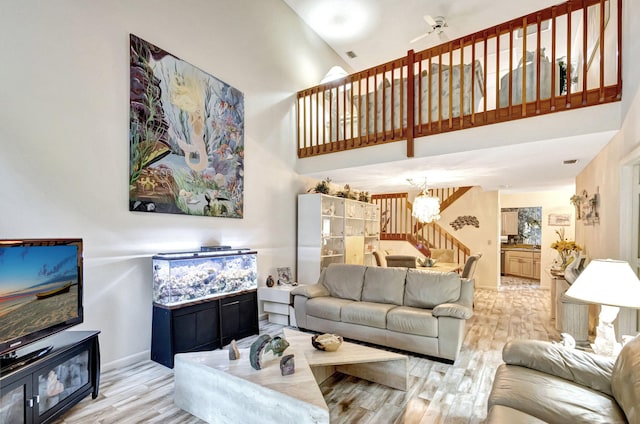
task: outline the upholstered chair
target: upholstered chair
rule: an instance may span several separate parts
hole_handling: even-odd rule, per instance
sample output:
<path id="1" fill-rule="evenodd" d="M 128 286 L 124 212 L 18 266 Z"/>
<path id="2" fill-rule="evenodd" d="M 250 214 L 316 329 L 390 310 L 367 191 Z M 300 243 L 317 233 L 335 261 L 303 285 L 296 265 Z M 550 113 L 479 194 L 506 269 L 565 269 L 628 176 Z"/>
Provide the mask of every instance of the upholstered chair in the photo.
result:
<path id="1" fill-rule="evenodd" d="M 386 267 L 387 265 L 385 257 L 378 251 L 373 251 L 373 255 L 375 259 L 376 263 L 377 266 L 382 267 Z"/>
<path id="2" fill-rule="evenodd" d="M 430 249 L 431 257 L 439 262 L 452 263 L 454 262 L 454 249 L 442 249 L 434 248 Z"/>
<path id="3" fill-rule="evenodd" d="M 408 255 L 386 255 L 386 261 L 387 267 L 397 267 L 416 268 L 417 264 L 417 257 Z"/>
<path id="4" fill-rule="evenodd" d="M 478 261 L 482 255 L 481 253 L 477 253 L 468 257 L 462 272 L 461 277 L 469 279 L 473 278 L 473 277 Z"/>

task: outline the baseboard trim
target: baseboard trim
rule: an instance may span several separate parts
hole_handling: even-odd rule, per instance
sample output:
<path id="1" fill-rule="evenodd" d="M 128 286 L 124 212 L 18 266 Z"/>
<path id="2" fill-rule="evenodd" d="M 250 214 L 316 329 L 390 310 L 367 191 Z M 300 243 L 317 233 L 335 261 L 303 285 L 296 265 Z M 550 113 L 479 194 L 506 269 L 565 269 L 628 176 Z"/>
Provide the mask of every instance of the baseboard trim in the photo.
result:
<path id="1" fill-rule="evenodd" d="M 107 372 L 112 370 L 125 368 L 125 367 L 139 363 L 143 361 L 150 360 L 150 350 L 144 350 L 144 351 L 113 361 L 106 363 L 101 365 L 101 372 Z"/>

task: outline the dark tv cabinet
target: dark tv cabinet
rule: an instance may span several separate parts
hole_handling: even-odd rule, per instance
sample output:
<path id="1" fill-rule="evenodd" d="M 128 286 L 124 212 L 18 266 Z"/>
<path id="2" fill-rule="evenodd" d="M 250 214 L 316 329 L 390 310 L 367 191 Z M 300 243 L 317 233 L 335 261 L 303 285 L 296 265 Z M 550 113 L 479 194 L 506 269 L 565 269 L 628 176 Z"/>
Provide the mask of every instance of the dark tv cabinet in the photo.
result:
<path id="1" fill-rule="evenodd" d="M 173 369 L 175 354 L 180 353 L 202 351 L 219 349 L 234 339 L 238 339 L 258 333 L 258 318 L 257 289 L 252 289 L 240 293 L 173 306 L 169 306 L 153 303 L 151 360 Z"/>
<path id="2" fill-rule="evenodd" d="M 23 424 L 50 423 L 91 393 L 93 400 L 98 396 L 100 370 L 99 331 L 63 331 L 19 350 L 18 356 L 47 347 L 52 345 L 51 351 L 25 364 L 0 370 L 0 423 Z"/>

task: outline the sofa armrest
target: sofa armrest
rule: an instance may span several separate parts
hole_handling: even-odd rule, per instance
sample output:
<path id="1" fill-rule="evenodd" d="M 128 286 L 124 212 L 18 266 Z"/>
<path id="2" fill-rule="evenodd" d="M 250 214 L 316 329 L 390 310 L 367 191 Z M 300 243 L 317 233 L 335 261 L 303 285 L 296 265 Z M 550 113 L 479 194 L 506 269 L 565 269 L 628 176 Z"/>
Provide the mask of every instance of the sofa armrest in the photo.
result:
<path id="1" fill-rule="evenodd" d="M 473 313 L 472 309 L 466 306 L 460 304 L 452 303 L 446 303 L 435 306 L 432 311 L 432 315 L 435 317 L 439 317 L 443 316 L 456 318 L 463 319 L 468 319 L 472 317 Z"/>
<path id="2" fill-rule="evenodd" d="M 522 366 L 562 378 L 579 384 L 612 396 L 611 381 L 614 359 L 574 349 L 567 348 L 563 346 L 549 342 L 534 340 L 514 340 L 506 344 L 503 349 L 503 360 L 506 364 Z"/>
<path id="3" fill-rule="evenodd" d="M 293 289 L 291 293 L 294 296 L 298 295 L 310 298 L 326 296 L 329 296 L 330 294 L 328 290 L 324 285 L 320 284 L 312 284 L 310 285 L 300 285 Z"/>

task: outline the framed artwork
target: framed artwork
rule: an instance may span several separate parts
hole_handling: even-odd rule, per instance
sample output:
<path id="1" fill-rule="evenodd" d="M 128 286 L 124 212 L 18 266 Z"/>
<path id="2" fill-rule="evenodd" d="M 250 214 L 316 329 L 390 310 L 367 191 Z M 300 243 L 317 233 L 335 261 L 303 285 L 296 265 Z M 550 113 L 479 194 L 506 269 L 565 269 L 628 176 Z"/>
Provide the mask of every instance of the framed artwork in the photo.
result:
<path id="1" fill-rule="evenodd" d="M 219 217 L 243 218 L 244 168 L 244 98 L 243 93 L 172 54 L 130 33 L 130 150 L 129 209 L 133 211 L 152 212 Z"/>
<path id="2" fill-rule="evenodd" d="M 549 214 L 548 219 L 548 225 L 553 226 L 570 226 L 571 224 L 571 214 Z"/>
<path id="3" fill-rule="evenodd" d="M 281 284 L 293 284 L 292 280 L 291 269 L 290 267 L 279 267 L 281 268 L 277 268 L 278 282 L 279 286 Z"/>

